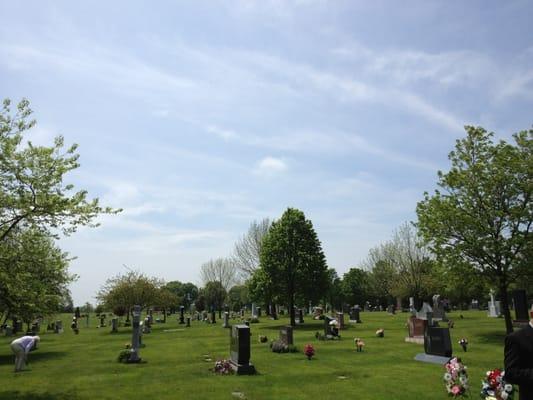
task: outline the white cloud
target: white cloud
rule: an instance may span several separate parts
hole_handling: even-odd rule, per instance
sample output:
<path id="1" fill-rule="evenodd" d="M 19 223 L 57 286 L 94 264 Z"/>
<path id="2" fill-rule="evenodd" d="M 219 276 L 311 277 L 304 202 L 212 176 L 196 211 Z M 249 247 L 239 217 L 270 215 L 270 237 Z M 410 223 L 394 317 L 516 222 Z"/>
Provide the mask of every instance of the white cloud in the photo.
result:
<path id="1" fill-rule="evenodd" d="M 215 135 L 225 140 L 228 140 L 237 138 L 237 134 L 234 131 L 222 128 L 218 126 L 214 125 L 210 125 L 206 127 L 206 131 Z"/>
<path id="2" fill-rule="evenodd" d="M 258 162 L 255 171 L 256 174 L 264 176 L 271 176 L 279 174 L 285 172 L 288 168 L 286 163 L 282 160 L 278 158 L 270 157 L 270 156 L 264 158 Z"/>

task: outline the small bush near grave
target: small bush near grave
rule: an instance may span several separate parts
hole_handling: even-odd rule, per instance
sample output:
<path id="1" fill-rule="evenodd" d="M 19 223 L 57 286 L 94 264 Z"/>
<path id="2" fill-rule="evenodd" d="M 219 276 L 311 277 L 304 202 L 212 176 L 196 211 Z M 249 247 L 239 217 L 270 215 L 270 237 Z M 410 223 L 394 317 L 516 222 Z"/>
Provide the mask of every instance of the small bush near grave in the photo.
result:
<path id="1" fill-rule="evenodd" d="M 130 357 L 131 352 L 130 349 L 123 349 L 119 354 L 117 358 L 117 361 L 121 363 L 127 363 Z"/>
<path id="2" fill-rule="evenodd" d="M 259 323 L 259 319 L 257 317 L 254 317 L 250 318 L 250 323 Z"/>
<path id="3" fill-rule="evenodd" d="M 268 340 L 267 336 L 263 335 L 259 335 L 259 342 L 262 343 L 266 343 Z"/>

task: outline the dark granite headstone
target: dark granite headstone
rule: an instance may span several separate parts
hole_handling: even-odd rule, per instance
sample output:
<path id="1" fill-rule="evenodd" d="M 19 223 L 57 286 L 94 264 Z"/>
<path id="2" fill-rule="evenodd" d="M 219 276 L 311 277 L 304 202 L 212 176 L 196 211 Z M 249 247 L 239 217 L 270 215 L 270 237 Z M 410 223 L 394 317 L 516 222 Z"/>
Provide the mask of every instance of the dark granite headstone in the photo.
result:
<path id="1" fill-rule="evenodd" d="M 285 344 L 286 345 L 292 345 L 293 343 L 293 328 L 290 326 L 285 326 L 280 329 L 279 336 L 279 340 Z"/>
<path id="2" fill-rule="evenodd" d="M 529 315 L 528 308 L 527 295 L 525 290 L 522 289 L 518 290 L 513 290 L 513 300 L 515 312 L 516 320 L 519 321 L 529 321 L 530 317 Z"/>
<path id="3" fill-rule="evenodd" d="M 356 307 L 351 308 L 350 313 L 350 321 L 352 322 L 361 323 L 360 316 L 360 309 L 358 306 L 354 306 Z"/>
<path id="4" fill-rule="evenodd" d="M 230 343 L 230 361 L 231 367 L 235 370 L 237 374 L 255 374 L 255 367 L 250 362 L 250 328 L 245 325 L 233 325 L 231 330 Z"/>
<path id="5" fill-rule="evenodd" d="M 260 318 L 262 313 L 261 312 L 261 307 L 258 306 L 256 309 L 257 313 L 257 317 Z"/>
<path id="6" fill-rule="evenodd" d="M 449 328 L 435 327 L 428 327 L 426 333 L 424 337 L 424 349 L 426 354 L 439 356 L 443 357 L 447 357 L 451 358 L 452 354 L 452 347 Z"/>
<path id="7" fill-rule="evenodd" d="M 299 310 L 298 308 L 298 322 L 299 324 L 303 324 L 304 322 L 303 311 L 304 310 L 300 308 Z"/>
<path id="8" fill-rule="evenodd" d="M 184 311 L 185 307 L 184 306 L 180 306 L 180 311 L 179 324 L 183 324 L 185 323 L 184 318 Z"/>
<path id="9" fill-rule="evenodd" d="M 118 331 L 118 318 L 112 318 L 111 323 L 112 321 L 112 328 L 111 333 L 117 333 Z"/>
<path id="10" fill-rule="evenodd" d="M 216 322 L 216 314 L 214 310 L 211 313 L 211 321 L 209 321 L 213 324 L 217 323 Z"/>

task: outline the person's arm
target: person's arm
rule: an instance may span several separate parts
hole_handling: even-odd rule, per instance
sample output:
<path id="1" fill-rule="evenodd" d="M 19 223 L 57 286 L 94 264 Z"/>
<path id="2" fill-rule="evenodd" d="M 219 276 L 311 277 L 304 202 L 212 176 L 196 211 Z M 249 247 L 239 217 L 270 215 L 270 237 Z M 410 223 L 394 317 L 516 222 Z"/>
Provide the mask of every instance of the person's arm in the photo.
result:
<path id="1" fill-rule="evenodd" d="M 24 345 L 24 351 L 26 355 L 30 352 L 34 345 L 34 341 L 35 342 L 32 338 L 31 340 L 27 340 L 29 341 Z"/>
<path id="2" fill-rule="evenodd" d="M 505 369 L 505 380 L 511 383 L 521 385 L 525 384 L 530 386 L 533 382 L 533 369 L 529 368 L 522 368 L 520 364 L 520 360 L 523 355 L 521 352 L 520 346 L 517 342 L 516 337 L 508 336 L 505 339 L 504 363 Z"/>

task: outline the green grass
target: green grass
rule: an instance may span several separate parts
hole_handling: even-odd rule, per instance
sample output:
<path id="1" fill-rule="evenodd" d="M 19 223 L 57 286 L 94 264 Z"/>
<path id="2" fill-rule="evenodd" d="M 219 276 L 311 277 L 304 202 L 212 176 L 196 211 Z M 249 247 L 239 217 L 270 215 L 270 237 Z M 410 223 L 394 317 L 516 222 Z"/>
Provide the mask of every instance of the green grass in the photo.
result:
<path id="1" fill-rule="evenodd" d="M 215 360 L 229 357 L 229 330 L 222 328 L 220 320 L 215 326 L 193 321 L 191 329 L 178 324 L 175 316 L 169 317 L 166 324 L 155 324 L 151 334 L 144 335 L 145 348 L 141 349 L 141 357 L 147 362 L 139 364 L 120 364 L 115 361 L 118 354 L 131 339 L 130 328 L 121 327 L 119 334 L 111 334 L 109 327 L 95 329 L 96 318 L 91 318 L 91 328 L 85 328 L 85 320 L 80 321 L 80 335 L 75 335 L 68 329 L 70 316 L 63 315 L 64 334 L 41 333 L 40 349 L 30 354 L 28 371 L 14 374 L 14 358 L 8 346 L 12 338 L 0 337 L 0 399 L 53 400 L 104 399 L 236 399 L 232 392 L 243 393 L 246 399 L 380 399 L 394 400 L 409 399 L 429 400 L 447 398 L 442 379 L 444 367 L 413 361 L 414 356 L 424 350 L 422 345 L 405 343 L 407 314 L 388 315 L 384 312 L 361 313 L 363 324 L 349 324 L 340 341 L 317 341 L 314 336 L 315 331 L 322 331 L 322 321 L 312 321 L 307 317 L 304 325 L 295 328 L 294 339 L 299 353 L 276 354 L 270 351 L 268 344 L 259 344 L 258 335 L 267 335 L 269 340 L 278 338 L 279 327 L 287 323 L 287 318 L 273 321 L 263 317 L 260 323 L 252 324 L 252 362 L 258 371 L 256 376 L 218 376 L 209 371 Z M 486 370 L 503 366 L 504 322 L 500 319 L 487 318 L 486 312 L 461 312 L 465 319 L 459 319 L 459 311 L 449 315 L 456 323 L 451 331 L 454 354 L 461 356 L 469 372 L 472 398 L 477 398 L 481 380 Z M 312 343 L 317 351 L 313 360 L 308 361 L 302 352 L 305 343 Z M 361 337 L 367 343 L 362 353 L 355 352 L 353 337 Z M 468 353 L 463 353 L 457 342 L 462 337 L 467 337 L 470 343 Z M 385 338 L 375 338 L 375 330 L 385 328 Z M 206 363 L 204 355 L 209 355 L 213 361 Z"/>

